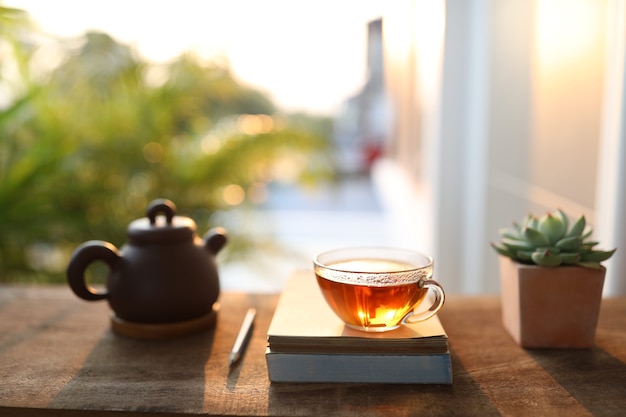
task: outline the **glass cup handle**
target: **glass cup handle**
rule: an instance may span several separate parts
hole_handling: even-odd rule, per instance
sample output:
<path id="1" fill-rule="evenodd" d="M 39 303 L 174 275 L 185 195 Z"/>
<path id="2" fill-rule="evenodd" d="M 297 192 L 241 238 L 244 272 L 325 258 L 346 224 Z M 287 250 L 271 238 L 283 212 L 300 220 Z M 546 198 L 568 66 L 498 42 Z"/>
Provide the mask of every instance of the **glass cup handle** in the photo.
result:
<path id="1" fill-rule="evenodd" d="M 421 313 L 417 314 L 413 311 L 411 312 L 405 317 L 404 322 L 412 323 L 426 320 L 434 315 L 442 308 L 445 301 L 445 294 L 443 288 L 437 281 L 433 280 L 424 280 L 419 283 L 421 288 L 426 288 L 433 291 L 435 295 L 435 299 L 433 303 L 429 309 Z"/>

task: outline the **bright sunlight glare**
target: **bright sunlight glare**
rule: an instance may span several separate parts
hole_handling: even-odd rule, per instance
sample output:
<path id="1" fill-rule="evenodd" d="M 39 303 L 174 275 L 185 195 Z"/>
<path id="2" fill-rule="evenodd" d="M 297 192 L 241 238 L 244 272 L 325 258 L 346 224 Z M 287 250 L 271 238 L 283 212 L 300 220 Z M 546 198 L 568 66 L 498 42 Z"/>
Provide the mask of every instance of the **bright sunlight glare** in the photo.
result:
<path id="1" fill-rule="evenodd" d="M 600 25 L 604 3 L 591 0 L 538 0 L 536 12 L 535 42 L 537 50 L 537 56 L 539 67 L 558 73 L 584 55 L 584 52 L 596 47 L 604 30 Z"/>
<path id="2" fill-rule="evenodd" d="M 261 89 L 270 94 L 277 104 L 284 109 L 308 111 L 320 114 L 333 114 L 344 100 L 358 91 L 366 80 L 366 38 L 367 22 L 382 16 L 383 0 L 324 0 L 310 1 L 271 0 L 257 1 L 253 0 L 205 1 L 190 0 L 137 2 L 120 0 L 96 1 L 66 0 L 47 1 L 35 0 L 4 0 L 3 5 L 26 10 L 34 21 L 46 33 L 62 37 L 76 37 L 88 30 L 104 31 L 119 41 L 134 46 L 145 58 L 162 63 L 186 51 L 193 51 L 203 58 L 225 59 L 241 81 Z"/>

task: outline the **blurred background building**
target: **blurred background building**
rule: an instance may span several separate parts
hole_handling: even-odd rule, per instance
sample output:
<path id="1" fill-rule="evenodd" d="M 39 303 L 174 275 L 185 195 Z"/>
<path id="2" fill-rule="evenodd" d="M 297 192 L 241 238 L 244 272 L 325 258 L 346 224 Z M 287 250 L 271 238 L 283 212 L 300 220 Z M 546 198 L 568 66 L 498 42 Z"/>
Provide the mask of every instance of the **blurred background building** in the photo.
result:
<path id="1" fill-rule="evenodd" d="M 386 90 L 385 91 L 383 45 L 382 18 L 368 22 L 367 29 L 366 68 L 366 82 L 355 95 L 347 99 L 335 119 L 333 136 L 337 151 L 337 163 L 339 171 L 346 174 L 365 174 L 369 173 L 375 161 L 382 154 L 389 127 Z"/>

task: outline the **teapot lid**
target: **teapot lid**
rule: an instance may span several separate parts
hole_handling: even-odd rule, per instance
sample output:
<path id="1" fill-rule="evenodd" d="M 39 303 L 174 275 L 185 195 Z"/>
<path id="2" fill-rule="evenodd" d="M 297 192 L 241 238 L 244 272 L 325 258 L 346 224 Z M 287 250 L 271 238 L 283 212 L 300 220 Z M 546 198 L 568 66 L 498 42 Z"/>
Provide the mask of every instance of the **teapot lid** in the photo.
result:
<path id="1" fill-rule="evenodd" d="M 158 199 L 151 202 L 146 211 L 147 217 L 142 218 L 132 221 L 128 228 L 128 236 L 129 240 L 135 243 L 161 243 L 180 242 L 190 240 L 195 236 L 196 228 L 196 224 L 192 219 L 187 217 L 175 216 L 176 206 L 172 201 L 165 199 Z M 157 216 L 162 213 L 164 216 Z"/>

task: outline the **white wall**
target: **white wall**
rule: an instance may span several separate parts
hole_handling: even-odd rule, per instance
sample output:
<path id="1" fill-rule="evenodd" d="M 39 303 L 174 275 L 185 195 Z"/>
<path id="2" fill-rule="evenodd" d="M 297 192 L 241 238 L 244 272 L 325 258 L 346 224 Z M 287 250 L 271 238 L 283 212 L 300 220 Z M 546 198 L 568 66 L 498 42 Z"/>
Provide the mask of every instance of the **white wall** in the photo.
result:
<path id="1" fill-rule="evenodd" d="M 596 193 L 597 209 L 597 238 L 609 248 L 618 247 L 616 255 L 606 262 L 607 270 L 606 284 L 604 290 L 604 295 L 626 294 L 626 243 L 626 161 L 626 0 L 609 0 L 607 30 L 607 59 L 606 80 L 604 94 L 603 121 L 599 157 L 599 170 Z"/>
<path id="2" fill-rule="evenodd" d="M 419 35 L 415 29 L 424 13 L 432 13 L 432 21 L 438 19 L 431 0 L 403 1 L 407 7 L 403 15 L 394 10 L 383 25 L 391 53 L 386 56 L 386 69 L 390 86 L 390 102 L 395 105 L 395 123 L 391 131 L 388 159 L 374 172 L 380 188 L 388 191 L 399 172 L 407 178 L 399 183 L 410 183 L 396 200 L 395 209 L 390 204 L 389 213 L 395 224 L 404 224 L 406 228 L 397 227 L 399 240 L 428 248 L 436 259 L 438 276 L 450 292 L 475 293 L 495 293 L 499 291 L 497 258 L 488 241 L 498 239 L 498 229 L 520 219 L 530 211 L 539 215 L 559 207 L 576 217 L 584 213 L 593 225 L 596 218 L 596 184 L 599 178 L 623 175 L 615 168 L 598 175 L 600 144 L 603 116 L 606 1 L 575 0 L 564 2 L 558 10 L 549 8 L 556 0 L 445 0 L 445 30 L 440 58 L 432 53 L 430 62 L 420 62 Z M 426 218 L 420 223 L 406 217 L 410 212 L 425 213 Z M 623 146 L 610 153 L 615 166 L 620 166 L 614 156 L 624 154 Z M 600 194 L 604 202 L 615 190 L 614 186 Z M 440 70 L 438 79 L 428 72 L 429 66 Z M 430 40 L 436 45 L 439 38 L 435 27 Z M 553 33 L 546 29 L 552 21 L 559 31 Z M 624 111 L 624 96 L 620 96 L 619 110 Z M 428 92 L 423 89 L 425 77 L 429 84 Z M 624 141 L 603 139 L 615 145 Z M 419 198 L 407 197 L 412 193 L 421 193 Z"/>

